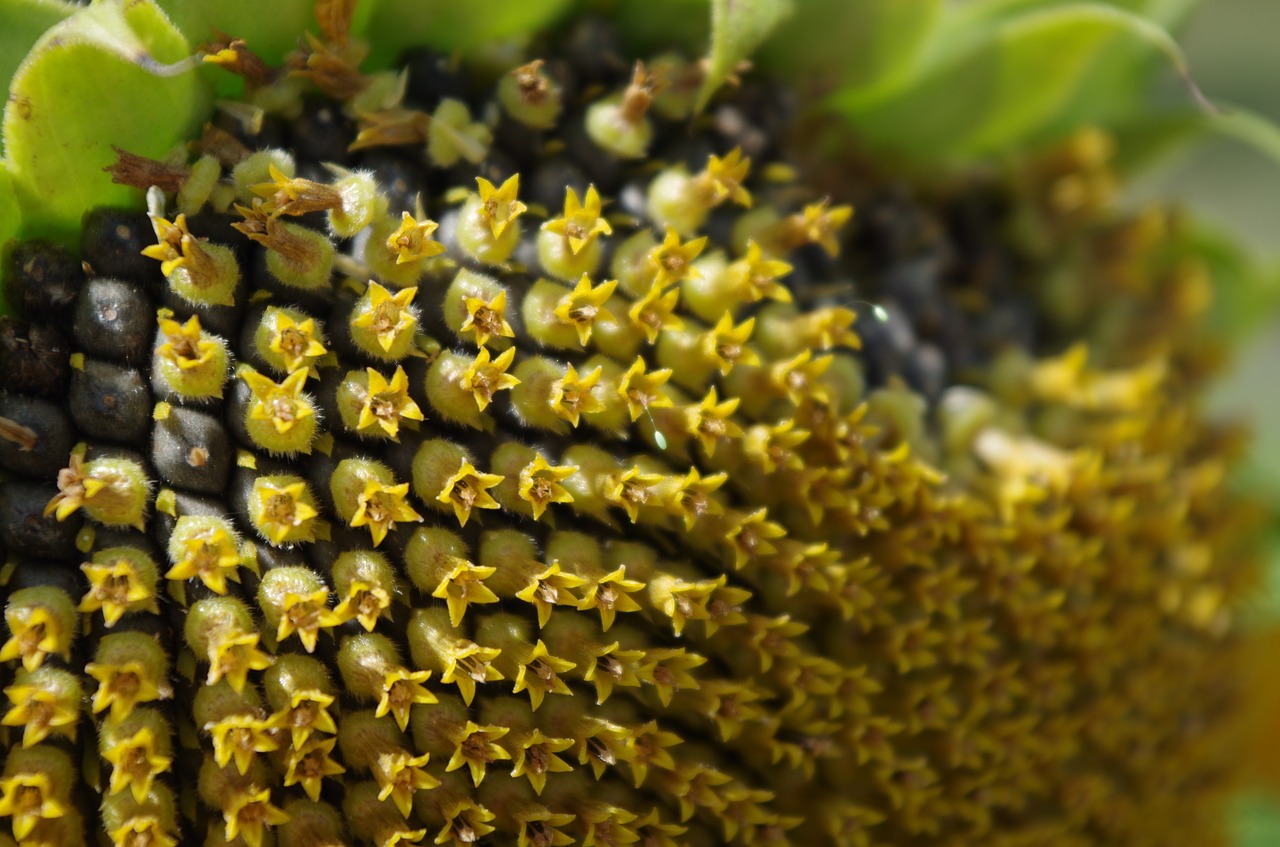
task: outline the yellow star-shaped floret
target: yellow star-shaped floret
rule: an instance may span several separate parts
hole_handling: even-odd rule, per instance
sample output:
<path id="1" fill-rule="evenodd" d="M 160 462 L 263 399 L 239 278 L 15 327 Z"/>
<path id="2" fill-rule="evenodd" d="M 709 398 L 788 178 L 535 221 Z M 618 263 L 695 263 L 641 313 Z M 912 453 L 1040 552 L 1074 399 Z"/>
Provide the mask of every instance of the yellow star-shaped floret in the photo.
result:
<path id="1" fill-rule="evenodd" d="M 301 748 L 314 731 L 336 734 L 337 728 L 334 719 L 328 710 L 335 700 L 334 696 L 315 689 L 305 689 L 291 693 L 289 707 L 272 715 L 270 722 L 277 729 L 288 729 L 291 735 L 291 746 L 296 749 Z"/>
<path id="2" fill-rule="evenodd" d="M 517 694 L 526 690 L 530 698 L 532 710 L 537 711 L 547 693 L 571 695 L 571 691 L 559 675 L 567 672 L 576 667 L 575 663 L 550 654 L 544 642 L 539 638 L 528 658 L 521 663 L 513 686 L 513 693 Z"/>
<path id="3" fill-rule="evenodd" d="M 67 808 L 57 797 L 50 777 L 43 773 L 20 773 L 0 779 L 0 816 L 11 816 L 14 836 L 20 841 L 25 840 L 40 821 L 58 818 L 66 814 Z"/>
<path id="4" fill-rule="evenodd" d="M 492 726 L 481 726 L 469 720 L 458 733 L 458 739 L 452 756 L 445 769 L 446 773 L 457 770 L 465 766 L 469 769 L 474 785 L 479 786 L 485 776 L 487 763 L 499 760 L 510 760 L 510 754 L 495 742 L 510 731 L 508 727 Z"/>
<path id="5" fill-rule="evenodd" d="M 553 310 L 554 316 L 561 321 L 574 327 L 578 335 L 581 346 L 586 347 L 590 339 L 595 323 L 600 320 L 612 321 L 615 317 L 604 306 L 617 287 L 617 280 L 608 280 L 594 286 L 589 275 L 584 273 L 579 279 L 573 290 L 562 298 Z"/>
<path id="6" fill-rule="evenodd" d="M 751 159 L 742 155 L 741 147 L 736 147 L 722 158 L 711 154 L 706 169 L 697 177 L 699 185 L 708 195 L 713 205 L 721 203 L 728 199 L 744 207 L 750 207 L 752 203 L 751 195 L 743 185 L 750 171 Z"/>
<path id="7" fill-rule="evenodd" d="M 640 678 L 653 684 L 664 707 L 669 706 L 671 698 L 675 691 L 683 689 L 696 689 L 700 686 L 697 679 L 689 672 L 707 662 L 706 658 L 681 648 L 657 648 L 647 651 L 645 661 L 639 672 Z"/>
<path id="8" fill-rule="evenodd" d="M 357 619 L 368 632 L 373 630 L 379 617 L 388 616 L 391 603 L 391 597 L 387 590 L 363 580 L 353 580 L 348 588 L 346 596 L 342 598 L 334 611 L 335 617 L 341 621 Z"/>
<path id="9" fill-rule="evenodd" d="M 589 414 L 603 410 L 605 405 L 595 394 L 595 390 L 599 384 L 603 373 L 602 367 L 598 366 L 589 373 L 580 376 L 573 364 L 569 363 L 564 377 L 554 382 L 551 387 L 550 405 L 556 415 L 576 427 L 582 414 Z"/>
<path id="10" fill-rule="evenodd" d="M 708 456 L 712 456 L 718 441 L 721 437 L 740 438 L 744 432 L 731 418 L 740 403 L 740 398 L 735 397 L 719 402 L 716 389 L 714 385 L 699 404 L 686 406 L 684 412 L 685 431 L 699 440 Z"/>
<path id="11" fill-rule="evenodd" d="M 500 187 L 496 187 L 484 177 L 476 177 L 481 203 L 481 215 L 490 228 L 493 238 L 500 238 L 507 227 L 526 211 L 526 205 L 518 200 L 517 196 L 519 188 L 519 174 L 513 174 Z"/>
<path id="12" fill-rule="evenodd" d="M 295 632 L 308 653 L 314 652 L 320 629 L 333 627 L 339 622 L 327 606 L 329 593 L 327 588 L 321 588 L 306 594 L 291 592 L 285 593 L 276 633 L 277 642 L 282 642 Z"/>
<path id="13" fill-rule="evenodd" d="M 5 610 L 4 617 L 11 633 L 10 637 L 0 648 L 0 663 L 20 658 L 25 669 L 31 671 L 39 669 L 48 655 L 60 655 L 69 660 L 72 637 L 75 633 L 66 630 L 56 614 L 49 608 L 40 604 L 24 605 L 10 604 Z"/>
<path id="14" fill-rule="evenodd" d="M 429 754 L 413 756 L 402 749 L 379 755 L 373 771 L 380 788 L 378 796 L 380 800 L 391 799 L 404 818 L 408 819 L 412 810 L 412 798 L 417 791 L 429 791 L 439 786 L 441 782 L 426 770 Z"/>
<path id="15" fill-rule="evenodd" d="M 493 400 L 496 393 L 501 390 L 508 390 L 520 384 L 520 380 L 507 372 L 514 360 L 515 348 L 511 347 L 499 355 L 497 359 L 492 359 L 487 348 L 481 347 L 475 359 L 463 373 L 460 379 L 460 387 L 471 393 L 480 411 L 484 411 Z"/>
<path id="16" fill-rule="evenodd" d="M 639 604 L 629 595 L 640 591 L 646 587 L 644 582 L 626 578 L 625 566 L 621 565 L 613 571 L 590 583 L 578 605 L 579 610 L 597 609 L 600 613 L 602 630 L 607 631 L 612 625 L 618 612 L 628 613 L 641 610 Z"/>
<path id="17" fill-rule="evenodd" d="M 861 347 L 861 340 L 852 328 L 857 316 L 853 310 L 842 307 L 827 307 L 811 311 L 800 323 L 799 341 L 804 346 L 818 350 L 841 346 L 857 349 Z"/>
<path id="18" fill-rule="evenodd" d="M 16 683 L 5 688 L 4 693 L 13 705 L 0 720 L 4 726 L 23 727 L 22 748 L 28 748 L 45 739 L 51 731 L 66 727 L 74 728 L 78 720 L 80 690 L 78 684 L 73 689 L 64 684 L 60 687 L 57 678 L 43 678 L 38 674 L 20 674 Z"/>
<path id="19" fill-rule="evenodd" d="M 409 483 L 387 484 L 374 479 L 367 479 L 364 488 L 357 498 L 357 508 L 350 521 L 351 528 L 368 526 L 374 547 L 380 546 L 389 531 L 395 528 L 396 522 L 422 521 L 422 516 L 413 509 L 408 501 Z"/>
<path id="20" fill-rule="evenodd" d="M 683 243 L 678 233 L 672 229 L 668 229 L 662 243 L 653 248 L 647 260 L 655 273 L 653 288 L 661 290 L 685 280 L 701 278 L 701 274 L 693 265 L 694 260 L 702 253 L 708 241 L 706 235 Z"/>
<path id="21" fill-rule="evenodd" d="M 595 187 L 592 185 L 587 188 L 584 201 L 580 201 L 577 194 L 572 187 L 566 188 L 566 197 L 562 216 L 548 221 L 543 225 L 543 229 L 555 233 L 564 237 L 574 255 L 578 254 L 600 235 L 610 235 L 613 231 L 602 215 L 602 204 L 601 199 Z"/>
<path id="22" fill-rule="evenodd" d="M 279 808 L 271 804 L 270 789 L 257 790 L 250 789 L 233 793 L 223 809 L 224 821 L 224 836 L 227 842 L 232 842 L 238 837 L 242 838 L 249 847 L 261 847 L 267 827 L 280 825 L 289 821 L 291 817 Z"/>
<path id="23" fill-rule="evenodd" d="M 624 374 L 618 385 L 617 392 L 626 404 L 632 421 L 636 420 L 651 409 L 673 407 L 673 401 L 661 391 L 661 387 L 671 378 L 672 373 L 670 369 L 647 371 L 644 357 L 637 356 L 636 360 Z"/>
<path id="24" fill-rule="evenodd" d="M 287 313 L 275 307 L 269 307 L 263 318 L 264 323 L 275 326 L 267 343 L 268 350 L 280 356 L 289 372 L 308 369 L 328 352 L 320 339 L 320 334 L 314 320 L 308 317 L 301 321 L 296 321 Z"/>
<path id="25" fill-rule="evenodd" d="M 468 461 L 464 459 L 458 471 L 445 482 L 440 493 L 436 498 L 437 501 L 451 506 L 461 526 L 465 526 L 473 509 L 499 509 L 500 505 L 487 491 L 503 481 L 504 477 L 496 474 L 481 473 Z"/>
<path id="26" fill-rule="evenodd" d="M 639 672 L 646 655 L 643 650 L 622 650 L 618 641 L 592 650 L 595 660 L 586 668 L 583 678 L 594 685 L 597 695 L 597 704 L 602 704 L 609 699 L 615 686 L 638 688 L 641 684 Z M 613 741 L 629 747 L 632 740 L 628 731 L 618 726 L 619 733 L 606 726 L 599 729 L 606 738 L 613 735 Z"/>
<path id="27" fill-rule="evenodd" d="M 172 761 L 171 757 L 160 755 L 156 748 L 156 739 L 150 727 L 143 727 L 128 738 L 119 740 L 102 751 L 101 755 L 113 768 L 109 782 L 109 793 L 113 796 L 129 787 L 136 802 L 143 804 L 157 776 L 168 771 Z"/>
<path id="28" fill-rule="evenodd" d="M 678 330 L 684 326 L 683 320 L 675 313 L 681 291 L 677 288 L 665 291 L 661 288 L 655 285 L 642 297 L 634 302 L 628 310 L 628 316 L 634 326 L 644 332 L 649 343 L 654 343 L 664 329 Z"/>
<path id="29" fill-rule="evenodd" d="M 576 839 L 561 830 L 575 820 L 575 815 L 567 813 L 558 813 L 542 806 L 530 806 L 515 817 L 519 825 L 519 830 L 516 847 L 565 847 L 577 843 Z"/>
<path id="30" fill-rule="evenodd" d="M 161 310 L 161 315 L 158 320 L 159 329 L 165 340 L 157 349 L 157 355 L 168 359 L 182 369 L 187 370 L 199 367 L 208 363 L 219 349 L 219 345 L 203 332 L 198 316 L 192 315 L 183 325 L 172 319 L 172 312 Z"/>
<path id="31" fill-rule="evenodd" d="M 227 594 L 227 580 L 239 582 L 237 570 L 243 560 L 236 540 L 227 526 L 210 525 L 200 531 L 183 540 L 182 555 L 165 574 L 167 579 L 184 580 L 198 577 L 209 589 L 220 595 Z"/>
<path id="32" fill-rule="evenodd" d="M 370 281 L 365 295 L 355 308 L 351 320 L 351 326 L 371 332 L 384 352 L 389 352 L 403 333 L 413 332 L 418 321 L 409 307 L 417 293 L 417 287 L 404 288 L 393 294 L 376 282 Z"/>
<path id="33" fill-rule="evenodd" d="M 294 370 L 280 384 L 246 366 L 238 370 L 238 376 L 249 386 L 254 398 L 249 407 L 248 418 L 270 422 L 278 433 L 286 433 L 303 419 L 315 414 L 314 408 L 302 393 L 308 374 L 306 369 Z"/>
<path id="34" fill-rule="evenodd" d="M 177 847 L 178 841 L 166 828 L 160 818 L 154 815 L 137 815 L 129 818 L 122 824 L 109 833 L 113 847 L 134 847 L 134 845 L 147 845 L 147 847 Z"/>
<path id="35" fill-rule="evenodd" d="M 691 467 L 688 473 L 671 492 L 667 497 L 664 505 L 677 516 L 681 517 L 686 531 L 691 531 L 698 518 L 705 514 L 723 514 L 723 506 L 710 495 L 724 485 L 728 478 L 724 471 L 703 477 L 696 467 Z"/>
<path id="36" fill-rule="evenodd" d="M 408 377 L 402 366 L 397 367 L 390 381 L 374 368 L 367 368 L 367 378 L 366 397 L 358 418 L 357 431 L 362 432 L 377 426 L 388 436 L 394 439 L 398 437 L 399 424 L 402 419 L 418 421 L 425 420 L 422 411 L 408 393 Z"/>
<path id="37" fill-rule="evenodd" d="M 506 293 L 504 289 L 488 300 L 470 296 L 464 297 L 464 307 L 467 314 L 460 327 L 459 333 L 474 332 L 477 345 L 483 348 L 492 337 L 514 337 L 515 333 L 505 317 Z"/>
<path id="38" fill-rule="evenodd" d="M 128 661 L 120 664 L 108 664 L 90 663 L 85 666 L 85 672 L 96 680 L 98 685 L 91 702 L 92 713 L 97 714 L 110 707 L 112 720 L 120 721 L 129 715 L 136 704 L 153 701 L 160 698 L 159 680 L 154 679 L 143 662 Z"/>
<path id="39" fill-rule="evenodd" d="M 541 453 L 537 453 L 531 463 L 521 470 L 517 492 L 519 497 L 530 504 L 535 521 L 539 519 L 550 503 L 571 503 L 574 499 L 567 489 L 560 483 L 578 471 L 577 466 L 552 466 Z"/>
<path id="40" fill-rule="evenodd" d="M 234 714 L 217 721 L 206 724 L 203 729 L 211 734 L 215 760 L 220 767 L 225 767 L 234 758 L 237 769 L 241 774 L 246 774 L 256 754 L 276 750 L 279 746 L 271 721 L 249 714 Z"/>
<path id="41" fill-rule="evenodd" d="M 342 204 L 342 195 L 335 187 L 299 177 L 290 177 L 278 169 L 274 163 L 268 163 L 270 182 L 255 184 L 249 188 L 255 194 L 266 199 L 274 215 L 284 215 L 297 216 L 314 212 L 340 208 Z"/>
<path id="42" fill-rule="evenodd" d="M 456 685 L 466 704 L 470 705 L 473 700 L 477 683 L 500 681 L 505 677 L 491 664 L 502 652 L 497 648 L 483 647 L 473 642 L 461 642 L 463 643 L 445 648 L 445 669 L 441 676 L 441 682 Z"/>
<path id="43" fill-rule="evenodd" d="M 573 739 L 548 737 L 536 728 L 522 739 L 513 756 L 514 767 L 510 775 L 514 780 L 523 776 L 528 779 L 536 794 L 540 795 L 544 789 L 547 773 L 566 773 L 572 771 L 572 766 L 557 755 L 573 746 Z"/>
<path id="44" fill-rule="evenodd" d="M 755 325 L 755 317 L 748 318 L 735 327 L 731 313 L 725 312 L 714 327 L 701 336 L 700 345 L 705 356 L 716 365 L 721 375 L 727 375 L 736 364 L 755 365 L 760 364 L 760 358 L 748 344 Z"/>
<path id="45" fill-rule="evenodd" d="M 836 232 L 853 216 L 853 207 L 848 205 L 829 207 L 829 198 L 816 203 L 807 205 L 796 217 L 795 224 L 808 242 L 820 245 L 832 257 L 839 256 L 840 248 Z"/>
<path id="46" fill-rule="evenodd" d="M 604 488 L 603 495 L 608 502 L 625 510 L 633 524 L 638 520 L 640 509 L 648 505 L 655 505 L 658 501 L 658 486 L 665 480 L 661 474 L 641 472 L 635 465 L 623 472 L 611 475 Z"/>
<path id="47" fill-rule="evenodd" d="M 440 582 L 432 592 L 431 597 L 446 600 L 452 625 L 456 627 L 461 625 L 469 604 L 491 604 L 499 601 L 498 596 L 484 584 L 484 580 L 492 576 L 497 570 L 493 567 L 481 567 L 462 559 L 454 559 L 454 567 Z"/>
<path id="48" fill-rule="evenodd" d="M 45 517 L 53 513 L 58 521 L 64 521 L 88 501 L 90 497 L 88 471 L 83 451 L 77 449 L 70 454 L 67 467 L 59 471 L 57 478 L 58 493 L 47 503 L 43 511 Z"/>
<path id="49" fill-rule="evenodd" d="M 781 525 L 768 520 L 767 508 L 761 508 L 749 514 L 738 514 L 726 533 L 725 540 L 734 552 L 735 560 L 735 568 L 740 569 L 753 557 L 767 555 L 777 552 L 776 546 L 771 543 L 772 539 L 780 538 L 786 535 L 786 531 Z"/>
<path id="50" fill-rule="evenodd" d="M 313 536 L 313 521 L 318 515 L 316 508 L 310 503 L 305 483 L 301 481 L 293 482 L 288 479 L 281 481 L 259 478 L 254 485 L 252 506 L 254 522 L 273 543 L 278 545 L 289 542 L 311 540 Z"/>
<path id="51" fill-rule="evenodd" d="M 777 390 L 783 393 L 797 406 L 808 400 L 824 403 L 829 402 L 829 394 L 826 387 L 819 380 L 834 361 L 833 356 L 829 354 L 814 358 L 812 349 L 805 349 L 791 359 L 771 365 L 768 372 L 771 385 Z"/>
<path id="52" fill-rule="evenodd" d="M 249 672 L 269 668 L 273 659 L 258 649 L 259 637 L 257 632 L 231 634 L 224 636 L 215 643 L 211 643 L 209 649 L 210 670 L 206 678 L 206 685 L 212 685 L 224 677 L 236 692 L 241 692 L 246 684 Z"/>
<path id="53" fill-rule="evenodd" d="M 301 745 L 295 745 L 289 749 L 288 754 L 284 784 L 286 788 L 299 783 L 312 801 L 319 801 L 323 778 L 331 776 L 339 776 L 347 770 L 330 757 L 337 741 L 336 737 L 315 738 Z"/>
<path id="54" fill-rule="evenodd" d="M 392 714 L 402 732 L 407 728 L 411 707 L 416 704 L 433 704 L 439 701 L 423 684 L 430 676 L 430 671 L 413 671 L 400 667 L 385 673 L 384 678 L 383 692 L 375 712 L 376 718 Z"/>
<path id="55" fill-rule="evenodd" d="M 442 805 L 441 812 L 446 822 L 435 837 L 434 844 L 441 845 L 453 842 L 459 847 L 467 847 L 495 831 L 495 827 L 489 824 L 495 817 L 494 813 L 470 799 L 464 798 Z"/>
<path id="56" fill-rule="evenodd" d="M 794 418 L 787 418 L 773 425 L 756 424 L 745 431 L 743 443 L 744 452 L 749 459 L 767 473 L 771 473 L 780 468 L 799 470 L 805 465 L 802 459 L 794 449 L 806 441 L 810 434 L 807 430 L 797 428 Z"/>
<path id="57" fill-rule="evenodd" d="M 444 253 L 446 248 L 439 242 L 430 238 L 439 225 L 428 218 L 420 222 L 408 212 L 402 212 L 402 223 L 386 240 L 386 248 L 396 255 L 396 264 L 403 264 L 430 258 Z"/>
<path id="58" fill-rule="evenodd" d="M 101 610 L 106 628 L 112 628 L 128 610 L 147 610 L 159 614 L 159 609 L 156 598 L 154 569 L 149 575 L 141 572 L 136 562 L 129 555 L 121 555 L 112 559 L 84 563 L 80 566 L 90 586 L 77 607 L 77 611 L 88 614 Z"/>
<path id="59" fill-rule="evenodd" d="M 572 592 L 586 583 L 585 578 L 562 571 L 558 561 L 553 561 L 549 567 L 532 578 L 527 586 L 517 592 L 516 597 L 535 606 L 537 613 L 540 627 L 546 627 L 554 605 L 578 606 L 580 600 Z"/>
<path id="60" fill-rule="evenodd" d="M 196 240 L 187 227 L 186 215 L 180 214 L 172 221 L 156 216 L 151 217 L 152 226 L 157 238 L 157 244 L 142 248 L 141 255 L 160 261 L 162 274 L 167 278 L 178 268 L 186 263 Z"/>
<path id="61" fill-rule="evenodd" d="M 765 255 L 759 244 L 752 240 L 747 242 L 747 255 L 731 264 L 725 272 L 735 283 L 741 299 L 746 302 L 757 302 L 766 297 L 781 302 L 791 302 L 792 295 L 789 289 L 778 281 L 793 269 L 790 264 Z"/>

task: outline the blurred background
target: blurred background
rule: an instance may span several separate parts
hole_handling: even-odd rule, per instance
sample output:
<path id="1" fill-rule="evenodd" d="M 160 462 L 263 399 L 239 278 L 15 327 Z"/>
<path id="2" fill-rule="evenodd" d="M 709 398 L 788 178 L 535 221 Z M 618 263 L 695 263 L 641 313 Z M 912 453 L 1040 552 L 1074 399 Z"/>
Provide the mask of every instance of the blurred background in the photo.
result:
<path id="1" fill-rule="evenodd" d="M 1134 202 L 1166 196 L 1175 199 L 1218 227 L 1246 240 L 1266 262 L 1272 285 L 1280 286 L 1280 166 L 1236 142 L 1216 141 L 1174 159 L 1136 186 Z M 1280 3 L 1276 0 L 1203 0 L 1179 39 L 1187 51 L 1192 70 L 1203 91 L 1219 105 L 1244 107 L 1280 124 Z M 1244 340 L 1230 373 L 1213 398 L 1217 413 L 1248 419 L 1256 431 L 1251 473 L 1240 483 L 1255 487 L 1280 507 L 1280 315 L 1273 314 Z M 1239 799 L 1235 817 L 1237 847 L 1277 847 L 1280 843 L 1280 794 L 1255 789 Z M 1262 604 L 1274 627 L 1280 619 L 1280 528 L 1272 531 L 1270 585 Z M 1280 786 L 1280 763 L 1269 764 L 1271 784 Z M 1169 96 L 1178 96 L 1178 86 L 1170 82 Z M 1280 724 L 1280 715 L 1273 715 L 1272 725 Z"/>

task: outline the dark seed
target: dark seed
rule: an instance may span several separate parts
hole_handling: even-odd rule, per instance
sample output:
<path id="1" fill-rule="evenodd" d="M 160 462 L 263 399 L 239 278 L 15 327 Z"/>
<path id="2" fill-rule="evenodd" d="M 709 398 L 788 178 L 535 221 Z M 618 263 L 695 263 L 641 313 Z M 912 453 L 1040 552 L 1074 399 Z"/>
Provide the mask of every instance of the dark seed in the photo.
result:
<path id="1" fill-rule="evenodd" d="M 147 355 L 155 324 L 155 310 L 150 298 L 136 285 L 109 279 L 100 278 L 89 281 L 78 300 L 72 326 L 74 338 L 81 349 L 93 355 L 133 364 L 140 363 Z"/>
<path id="2" fill-rule="evenodd" d="M 64 465 L 75 442 L 75 431 L 64 410 L 50 401 L 19 395 L 0 395 L 0 417 L 21 429 L 16 433 L 6 434 L 8 423 L 5 431 L 0 431 L 0 467 L 15 473 L 46 479 L 53 479 Z M 32 437 L 30 441 L 23 437 L 26 433 Z"/>
<path id="3" fill-rule="evenodd" d="M 70 343 L 62 332 L 50 325 L 37 324 L 29 326 L 10 316 L 0 316 L 0 369 L 5 387 L 16 392 L 52 398 L 64 397 L 70 376 Z"/>
<path id="4" fill-rule="evenodd" d="M 444 98 L 467 99 L 467 87 L 454 61 L 447 55 L 428 49 L 413 51 L 405 55 L 403 65 L 408 69 L 408 80 L 405 100 L 416 108 L 431 110 Z"/>
<path id="5" fill-rule="evenodd" d="M 146 437 L 151 420 L 152 396 L 141 373 L 135 369 L 95 359 L 85 359 L 82 369 L 75 371 L 72 376 L 69 403 L 72 418 L 81 430 L 92 434 L 94 438 L 116 443 L 141 444 Z"/>
<path id="6" fill-rule="evenodd" d="M 159 476 L 170 485 L 202 493 L 217 494 L 225 489 L 233 460 L 233 453 L 230 438 L 220 420 L 212 415 L 190 409 L 175 407 L 153 427 L 151 457 Z"/>
<path id="7" fill-rule="evenodd" d="M 140 254 L 142 249 L 155 243 L 154 230 L 145 212 L 108 207 L 99 207 L 87 213 L 82 223 L 81 252 L 95 276 L 141 281 L 156 285 L 163 283 L 159 262 Z"/>
<path id="8" fill-rule="evenodd" d="M 84 282 L 84 273 L 80 263 L 67 249 L 45 242 L 33 241 L 17 243 L 12 249 L 5 275 L 5 299 L 29 319 L 43 321 L 65 318 L 69 313 Z"/>
<path id="9" fill-rule="evenodd" d="M 79 555 L 75 546 L 75 539 L 83 522 L 78 512 L 63 521 L 58 521 L 54 515 L 44 516 L 43 512 L 46 505 L 57 492 L 51 482 L 33 483 L 13 480 L 0 484 L 0 538 L 11 553 L 43 559 L 64 560 Z"/>

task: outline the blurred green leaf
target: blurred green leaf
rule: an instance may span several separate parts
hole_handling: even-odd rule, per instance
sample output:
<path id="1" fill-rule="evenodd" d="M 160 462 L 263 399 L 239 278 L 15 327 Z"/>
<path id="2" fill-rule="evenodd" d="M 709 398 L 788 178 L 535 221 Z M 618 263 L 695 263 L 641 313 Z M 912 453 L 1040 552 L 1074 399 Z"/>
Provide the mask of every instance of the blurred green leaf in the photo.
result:
<path id="1" fill-rule="evenodd" d="M 215 31 L 244 40 L 251 49 L 269 64 L 278 64 L 286 53 L 296 48 L 301 33 L 307 29 L 318 30 L 313 16 L 314 0 L 271 0 L 268 14 L 262 0 L 156 0 L 172 21 L 189 40 L 193 47 L 216 40 Z"/>
<path id="2" fill-rule="evenodd" d="M 368 64 L 372 67 L 387 67 L 401 52 L 410 47 L 428 46 L 443 50 L 473 51 L 497 40 L 535 34 L 553 23 L 573 5 L 573 0 L 486 0 L 467 2 L 463 0 L 378 0 L 372 7 L 364 33 L 374 47 Z"/>
<path id="3" fill-rule="evenodd" d="M 161 157 L 196 130 L 206 112 L 207 96 L 201 78 L 184 65 L 192 50 L 182 35 L 151 0 L 106 0 L 80 10 L 52 29 L 39 41 L 13 81 L 3 123 L 7 162 L 23 217 L 21 232 L 74 242 L 84 210 L 100 204 L 137 202 L 137 190 L 113 184 L 103 168 L 114 162 L 113 144 L 144 156 Z"/>
<path id="4" fill-rule="evenodd" d="M 671 49 L 683 49 L 694 53 L 705 50 L 710 38 L 709 0 L 618 0 L 611 8 L 611 17 L 616 23 L 628 48 L 641 53 L 648 51 Z M 681 21 L 679 26 L 672 27 L 672 20 Z"/>
<path id="5" fill-rule="evenodd" d="M 1207 317 L 1207 326 L 1218 335 L 1239 344 L 1243 337 L 1265 326 L 1280 304 L 1280 276 L 1274 268 L 1263 268 L 1254 256 L 1233 237 L 1202 224 L 1196 224 L 1181 240 L 1177 248 L 1180 254 L 1203 263 L 1214 285 L 1214 298 Z"/>
<path id="6" fill-rule="evenodd" d="M 818 84 L 832 90 L 841 90 L 851 97 L 855 93 L 864 101 L 881 98 L 891 93 L 909 77 L 939 20 L 945 0 L 805 0 L 796 5 L 795 13 L 782 22 L 762 46 L 758 55 L 759 62 L 767 68 L 819 77 Z"/>
<path id="7" fill-rule="evenodd" d="M 1247 110 L 1228 106 L 1216 113 L 1191 108 L 1142 116 L 1112 126 L 1110 130 L 1117 143 L 1116 167 L 1126 174 L 1131 175 L 1160 163 L 1166 158 L 1198 143 L 1216 136 L 1235 140 L 1245 144 L 1280 165 L 1280 127 L 1268 119 Z"/>
<path id="8" fill-rule="evenodd" d="M 11 79 L 30 49 L 45 31 L 71 14 L 76 8 L 60 0 L 0 0 L 0 21 L 4 22 L 0 29 L 0 79 L 7 93 Z"/>
<path id="9" fill-rule="evenodd" d="M 908 85 L 891 98 L 868 105 L 855 95 L 837 96 L 835 103 L 872 147 L 909 158 L 956 162 L 1008 149 L 1054 121 L 1082 87 L 1105 45 L 1117 39 L 1162 55 L 1177 70 L 1185 74 L 1185 62 L 1180 49 L 1167 31 L 1147 19 L 1102 2 L 1076 2 L 996 16 L 992 22 L 973 18 L 971 11 L 963 25 L 941 24 L 940 37 Z"/>
<path id="10" fill-rule="evenodd" d="M 1247 796 L 1238 801 L 1232 817 L 1232 826 L 1235 836 L 1234 843 L 1236 847 L 1274 847 L 1280 843 L 1280 806 L 1269 796 L 1261 794 Z"/>
<path id="11" fill-rule="evenodd" d="M 739 62 L 749 57 L 786 15 L 792 11 L 792 0 L 712 0 L 712 33 L 707 74 L 699 98 L 699 109 L 734 71 Z"/>

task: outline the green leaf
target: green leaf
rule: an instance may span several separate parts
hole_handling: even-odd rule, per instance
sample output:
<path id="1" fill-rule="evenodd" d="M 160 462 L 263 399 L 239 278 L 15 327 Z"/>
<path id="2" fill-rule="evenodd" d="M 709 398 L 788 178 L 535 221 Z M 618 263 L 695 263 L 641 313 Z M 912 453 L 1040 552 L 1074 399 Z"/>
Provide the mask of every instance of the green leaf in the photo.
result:
<path id="1" fill-rule="evenodd" d="M 80 10 L 45 34 L 14 78 L 4 116 L 3 129 L 8 164 L 23 217 L 22 231 L 25 236 L 49 236 L 74 244 L 82 213 L 99 204 L 141 202 L 136 189 L 114 185 L 102 169 L 114 162 L 113 144 L 144 156 L 160 157 L 197 130 L 207 110 L 207 94 L 199 76 L 190 70 L 191 47 L 151 0 L 105 0 Z"/>
<path id="2" fill-rule="evenodd" d="M 738 64 L 755 50 L 778 24 L 793 10 L 791 0 L 712 0 L 712 36 L 707 75 L 699 96 L 698 108 L 704 106 L 707 101 L 734 71 Z"/>
<path id="3" fill-rule="evenodd" d="M 708 10 L 709 0 L 619 0 L 611 9 L 610 17 L 617 24 L 627 48 L 641 54 L 647 51 L 678 49 L 694 52 L 704 50 L 710 39 L 710 15 Z M 673 20 L 681 21 L 678 27 L 670 25 Z"/>
<path id="4" fill-rule="evenodd" d="M 60 0 L 0 0 L 0 18 L 4 25 L 0 28 L 0 81 L 7 93 L 11 79 L 30 49 L 43 33 L 72 13 L 75 7 Z"/>
<path id="5" fill-rule="evenodd" d="M 806 0 L 797 4 L 795 13 L 782 22 L 761 48 L 758 57 L 760 64 L 787 72 L 801 72 L 811 79 L 816 76 L 819 85 L 870 101 L 887 96 L 909 77 L 934 31 L 944 5 L 942 0 Z"/>
<path id="6" fill-rule="evenodd" d="M 856 96 L 842 95 L 834 101 L 870 145 L 910 158 L 955 162 L 1005 150 L 1029 138 L 1054 121 L 1083 84 L 1105 45 L 1115 40 L 1130 42 L 1162 55 L 1179 73 L 1186 74 L 1186 64 L 1179 46 L 1165 30 L 1142 17 L 1104 3 L 1077 2 L 1012 14 L 988 24 L 941 25 L 942 38 L 906 87 L 890 99 L 868 104 Z"/>
<path id="7" fill-rule="evenodd" d="M 1133 174 L 1153 166 L 1183 149 L 1215 136 L 1235 140 L 1248 145 L 1280 166 L 1280 128 L 1270 120 L 1247 110 L 1224 105 L 1219 112 L 1188 109 L 1143 116 L 1115 125 L 1109 129 L 1117 144 L 1116 167 L 1127 174 Z"/>
<path id="8" fill-rule="evenodd" d="M 552 24 L 573 5 L 573 0 L 379 0 L 373 7 L 365 33 L 373 47 L 369 67 L 386 67 L 408 47 L 427 46 L 443 50 L 475 51 L 499 40 L 534 34 Z"/>
<path id="9" fill-rule="evenodd" d="M 305 29 L 318 30 L 313 13 L 315 0 L 270 0 L 269 8 L 260 0 L 157 0 L 158 4 L 194 47 L 215 40 L 215 30 L 236 38 L 244 39 L 249 48 L 271 65 L 279 64 L 285 54 L 296 48 L 299 36 Z"/>

